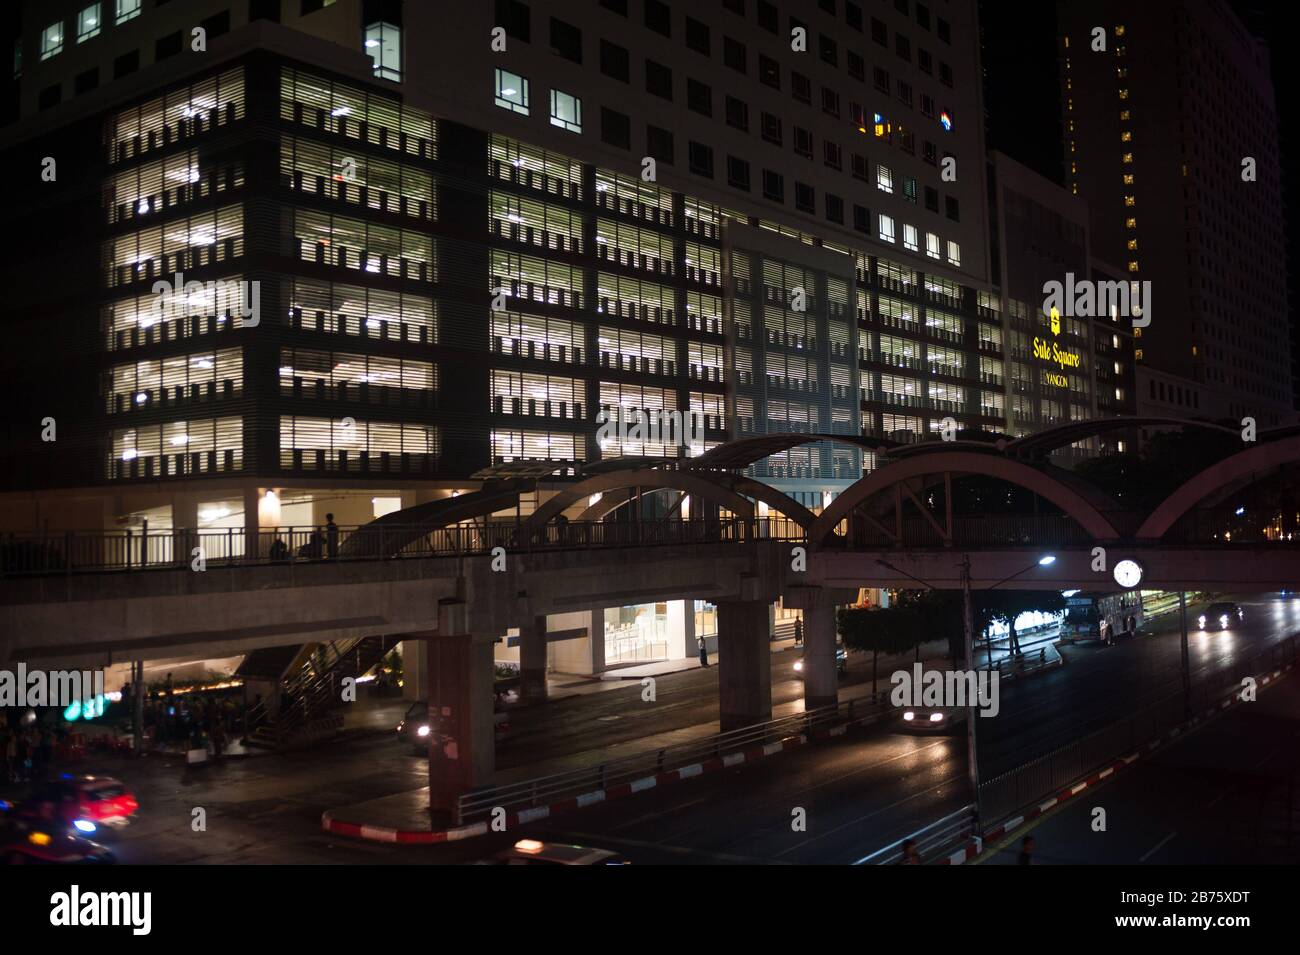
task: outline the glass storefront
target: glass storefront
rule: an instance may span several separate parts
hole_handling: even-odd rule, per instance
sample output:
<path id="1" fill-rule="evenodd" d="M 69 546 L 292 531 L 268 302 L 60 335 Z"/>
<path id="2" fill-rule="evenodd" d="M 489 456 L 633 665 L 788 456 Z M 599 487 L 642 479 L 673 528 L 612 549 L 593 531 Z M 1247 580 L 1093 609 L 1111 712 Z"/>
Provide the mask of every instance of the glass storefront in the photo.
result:
<path id="1" fill-rule="evenodd" d="M 653 603 L 604 609 L 605 666 L 611 666 L 667 660 L 669 656 L 668 623 L 668 603 Z"/>

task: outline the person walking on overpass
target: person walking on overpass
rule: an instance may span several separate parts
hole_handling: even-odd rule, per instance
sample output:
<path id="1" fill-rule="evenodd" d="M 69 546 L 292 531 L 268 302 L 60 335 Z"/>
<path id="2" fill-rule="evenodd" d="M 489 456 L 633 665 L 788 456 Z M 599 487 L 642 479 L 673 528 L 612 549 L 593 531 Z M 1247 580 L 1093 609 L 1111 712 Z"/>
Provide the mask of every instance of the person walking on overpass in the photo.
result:
<path id="1" fill-rule="evenodd" d="M 338 557 L 338 536 L 339 530 L 332 513 L 327 513 L 326 518 L 326 529 L 327 553 L 329 558 L 334 559 Z"/>

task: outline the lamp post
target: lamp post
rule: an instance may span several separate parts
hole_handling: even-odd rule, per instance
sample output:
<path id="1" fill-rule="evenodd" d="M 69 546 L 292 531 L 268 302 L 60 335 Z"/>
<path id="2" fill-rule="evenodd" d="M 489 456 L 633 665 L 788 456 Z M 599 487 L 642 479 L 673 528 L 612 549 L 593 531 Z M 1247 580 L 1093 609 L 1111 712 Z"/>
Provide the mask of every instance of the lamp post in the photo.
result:
<path id="1" fill-rule="evenodd" d="M 977 715 L 977 700 L 967 693 L 966 720 L 967 727 L 966 736 L 967 746 L 968 778 L 973 794 L 976 831 L 981 833 L 982 815 L 981 810 L 976 721 Z M 973 614 L 970 559 L 968 554 L 963 554 L 960 565 L 963 602 L 963 631 L 965 666 L 974 672 L 973 647 Z M 1056 557 L 1050 554 L 1042 556 L 1035 563 L 984 589 L 992 590 L 1037 567 L 1046 567 L 1055 563 Z M 939 589 L 882 559 L 877 559 L 877 563 L 886 568 L 909 578 L 932 590 Z M 991 644 L 988 657 L 992 668 Z"/>

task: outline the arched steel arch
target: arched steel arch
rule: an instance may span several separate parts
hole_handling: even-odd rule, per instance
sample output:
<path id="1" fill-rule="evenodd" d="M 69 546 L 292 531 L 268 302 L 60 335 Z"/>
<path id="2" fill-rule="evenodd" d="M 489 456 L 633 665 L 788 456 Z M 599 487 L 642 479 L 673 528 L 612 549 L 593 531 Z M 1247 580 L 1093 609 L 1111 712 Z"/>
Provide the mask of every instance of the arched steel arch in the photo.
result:
<path id="1" fill-rule="evenodd" d="M 1087 438 L 1095 437 L 1110 431 L 1146 427 L 1178 427 L 1220 432 L 1234 435 L 1238 433 L 1236 429 L 1206 421 L 1151 416 L 1147 417 L 1118 417 L 1071 422 L 1046 429 L 1006 442 L 1005 451 L 1009 454 L 1018 455 L 1034 452 L 1049 452 Z"/>
<path id="2" fill-rule="evenodd" d="M 705 472 L 691 471 L 691 475 L 716 483 L 722 487 L 739 495 L 759 501 L 788 518 L 806 531 L 816 519 L 816 515 L 803 505 L 771 486 L 747 477 L 726 472 Z M 617 509 L 627 504 L 627 499 L 606 495 L 582 513 L 580 520 L 600 520 Z M 614 474 L 627 472 L 608 472 Z"/>
<path id="3" fill-rule="evenodd" d="M 857 508 L 880 492 L 900 482 L 924 475 L 946 472 L 980 475 L 1006 481 L 1024 488 L 1057 505 L 1097 540 L 1113 540 L 1121 536 L 1110 520 L 1084 493 L 1039 469 L 1018 461 L 984 453 L 965 451 L 948 451 L 905 457 L 873 471 L 843 491 L 815 521 L 809 531 L 809 540 L 816 545 L 824 542 L 833 535 L 838 524 Z"/>
<path id="4" fill-rule="evenodd" d="M 1140 539 L 1155 541 L 1161 539 L 1178 520 L 1204 500 L 1217 492 L 1229 491 L 1235 485 L 1261 477 L 1267 472 L 1284 465 L 1300 463 L 1300 435 L 1259 444 L 1236 453 L 1206 468 L 1188 480 L 1153 510 L 1142 523 L 1134 536 Z"/>
<path id="5" fill-rule="evenodd" d="M 389 513 L 366 524 L 341 543 L 339 550 L 340 556 L 346 558 L 394 556 L 407 546 L 432 531 L 465 521 L 488 516 L 497 511 L 518 505 L 522 482 L 510 482 L 505 484 L 489 485 L 477 491 L 418 504 Z"/>
<path id="6" fill-rule="evenodd" d="M 753 518 L 754 510 L 752 503 L 731 489 L 711 479 L 712 474 L 649 468 L 606 472 L 590 476 L 566 487 L 544 503 L 522 523 L 521 532 L 524 538 L 540 530 L 570 507 L 589 496 L 627 488 L 669 488 L 691 495 L 693 499 L 712 502 L 748 520 Z"/>

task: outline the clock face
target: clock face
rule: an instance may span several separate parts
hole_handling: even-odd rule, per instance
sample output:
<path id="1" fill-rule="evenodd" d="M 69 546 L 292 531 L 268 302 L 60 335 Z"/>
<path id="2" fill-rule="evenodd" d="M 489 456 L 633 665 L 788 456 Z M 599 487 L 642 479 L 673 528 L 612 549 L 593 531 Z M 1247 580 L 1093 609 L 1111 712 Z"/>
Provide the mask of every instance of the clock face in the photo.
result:
<path id="1" fill-rule="evenodd" d="M 1126 559 L 1117 563 L 1114 568 L 1113 575 L 1116 582 L 1121 586 L 1127 588 L 1135 588 L 1142 579 L 1143 569 L 1136 561 Z"/>

